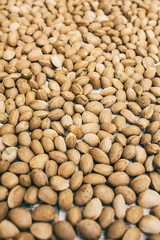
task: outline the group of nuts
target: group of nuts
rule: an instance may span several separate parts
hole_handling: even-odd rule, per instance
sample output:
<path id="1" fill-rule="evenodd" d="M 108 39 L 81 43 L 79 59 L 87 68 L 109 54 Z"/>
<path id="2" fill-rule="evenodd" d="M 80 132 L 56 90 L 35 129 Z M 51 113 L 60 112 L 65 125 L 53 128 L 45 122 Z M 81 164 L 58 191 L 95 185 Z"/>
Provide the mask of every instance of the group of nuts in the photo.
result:
<path id="1" fill-rule="evenodd" d="M 96 240 L 100 238 L 104 229 L 105 240 L 121 239 L 126 240 L 140 240 L 142 232 L 147 240 L 160 240 L 160 82 L 160 22 L 160 0 L 0 0 L 0 239 L 17 240 L 51 239 L 74 240 L 77 234 L 83 239 Z M 61 210 L 66 211 L 66 219 L 61 221 L 57 218 L 55 204 Z M 148 209 L 147 215 L 144 209 Z"/>

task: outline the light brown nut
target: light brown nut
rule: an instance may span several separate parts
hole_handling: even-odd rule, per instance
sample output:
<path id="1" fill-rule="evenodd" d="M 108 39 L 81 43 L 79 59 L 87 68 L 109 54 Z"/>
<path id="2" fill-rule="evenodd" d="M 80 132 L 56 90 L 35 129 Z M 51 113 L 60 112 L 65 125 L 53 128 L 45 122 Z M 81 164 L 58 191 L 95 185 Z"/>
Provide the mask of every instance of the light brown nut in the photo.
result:
<path id="1" fill-rule="evenodd" d="M 81 137 L 82 139 L 82 132 L 80 128 L 78 126 L 74 125 L 70 125 L 68 128 L 68 132 L 69 132 L 73 133 L 76 137 L 80 139 Z"/>
<path id="2" fill-rule="evenodd" d="M 51 237 L 52 235 L 52 225 L 48 223 L 40 222 L 35 222 L 37 223 L 33 223 L 30 228 L 31 233 L 37 238 L 40 239 L 47 239 Z"/>
<path id="3" fill-rule="evenodd" d="M 9 161 L 5 160 L 1 160 L 0 163 L 0 174 L 2 174 L 6 172 L 10 165 Z"/>
<path id="4" fill-rule="evenodd" d="M 77 206 L 73 206 L 73 207 L 69 209 L 66 215 L 67 222 L 68 221 L 69 221 L 73 227 L 77 225 L 77 223 L 81 221 L 82 219 L 81 209 Z"/>
<path id="5" fill-rule="evenodd" d="M 114 218 L 114 211 L 112 207 L 108 206 L 107 206 L 103 208 L 100 216 L 98 222 L 99 220 L 99 223 L 101 227 L 101 228 L 105 228 L 109 226 L 113 220 Z"/>
<path id="6" fill-rule="evenodd" d="M 101 123 L 111 123 L 112 119 L 112 115 L 111 110 L 107 109 L 105 109 L 100 113 L 99 118 Z"/>
<path id="7" fill-rule="evenodd" d="M 128 228 L 128 229 L 125 233 L 122 239 L 125 240 L 129 239 L 132 240 L 140 240 L 141 236 L 141 234 L 140 230 L 136 227 L 132 227 Z"/>
<path id="8" fill-rule="evenodd" d="M 18 137 L 19 144 L 23 146 L 29 147 L 31 143 L 31 139 L 29 133 L 27 132 L 21 132 Z"/>
<path id="9" fill-rule="evenodd" d="M 67 157 L 65 153 L 58 151 L 53 151 L 49 152 L 49 154 L 50 158 L 57 162 L 58 164 L 59 162 L 59 164 L 64 162 L 67 161 Z"/>
<path id="10" fill-rule="evenodd" d="M 60 221 L 56 223 L 55 222 L 53 229 L 53 230 L 57 237 L 63 240 L 67 239 L 74 240 L 75 238 L 75 232 L 72 226 L 69 222 L 65 221 Z"/>
<path id="11" fill-rule="evenodd" d="M 30 174 L 32 180 L 35 186 L 36 185 L 37 187 L 41 187 L 44 186 L 48 184 L 48 179 L 46 175 L 42 170 L 37 168 L 36 170 L 36 168 L 32 170 Z"/>
<path id="12" fill-rule="evenodd" d="M 64 178 L 68 178 L 74 173 L 76 169 L 76 165 L 71 161 L 67 161 L 67 162 L 62 163 L 59 168 L 58 171 L 58 175 Z"/>
<path id="13" fill-rule="evenodd" d="M 111 163 L 114 163 L 119 160 L 123 152 L 123 148 L 121 144 L 119 143 L 114 143 L 111 148 L 109 154 L 109 159 Z"/>
<path id="14" fill-rule="evenodd" d="M 18 156 L 20 160 L 28 163 L 34 156 L 34 154 L 28 147 L 24 146 L 23 146 L 19 148 L 18 151 Z"/>
<path id="15" fill-rule="evenodd" d="M 85 111 L 82 115 L 82 120 L 85 124 L 90 123 L 99 123 L 99 120 L 97 116 L 95 116 L 97 115 L 89 111 Z"/>
<path id="16" fill-rule="evenodd" d="M 2 221 L 6 216 L 8 212 L 8 209 L 7 202 L 3 201 L 1 202 L 0 203 L 0 221 Z"/>
<path id="17" fill-rule="evenodd" d="M 160 211 L 160 206 L 159 205 L 157 206 L 152 208 L 151 210 L 151 214 L 155 216 L 160 219 L 160 214 L 159 209 Z"/>
<path id="18" fill-rule="evenodd" d="M 67 210 L 72 206 L 73 202 L 73 194 L 71 190 L 70 189 L 66 189 L 66 190 L 60 192 L 58 202 L 58 204 L 61 210 Z"/>
<path id="19" fill-rule="evenodd" d="M 149 240 L 159 240 L 160 236 L 160 234 L 153 234 L 149 236 Z"/>
<path id="20" fill-rule="evenodd" d="M 52 160 L 48 160 L 45 167 L 45 172 L 47 176 L 47 177 L 51 177 L 55 175 L 57 175 L 58 166 L 56 162 Z"/>
<path id="21" fill-rule="evenodd" d="M 27 190 L 24 196 L 24 199 L 25 203 L 32 205 L 37 203 L 38 201 L 38 188 L 34 186 L 30 186 Z"/>
<path id="22" fill-rule="evenodd" d="M 11 31 L 8 35 L 7 40 L 8 44 L 13 47 L 17 45 L 19 39 L 19 35 L 17 31 Z"/>
<path id="23" fill-rule="evenodd" d="M 39 50 L 33 50 L 30 52 L 29 52 L 28 56 L 28 60 L 32 62 L 37 61 L 42 59 L 42 54 L 41 50 L 37 49 Z"/>
<path id="24" fill-rule="evenodd" d="M 114 197 L 114 194 L 113 190 L 109 187 L 105 185 L 97 185 L 99 186 L 95 186 L 93 190 L 93 195 L 98 198 L 100 199 L 103 204 L 109 204 L 113 201 Z"/>
<path id="25" fill-rule="evenodd" d="M 135 135 L 140 135 L 141 133 L 141 131 L 139 127 L 135 126 L 131 125 L 133 126 L 128 126 L 123 129 L 123 134 L 128 137 L 128 136 Z"/>
<path id="26" fill-rule="evenodd" d="M 6 187 L 2 186 L 0 186 L 0 201 L 2 201 L 6 200 L 6 199 L 8 195 L 8 189 Z"/>
<path id="27" fill-rule="evenodd" d="M 34 236 L 30 233 L 26 232 L 21 232 L 16 236 L 15 240 L 27 239 L 28 240 L 35 240 Z"/>
<path id="28" fill-rule="evenodd" d="M 114 238 L 114 239 L 122 237 L 126 229 L 126 225 L 124 221 L 120 220 L 117 220 L 112 223 L 110 225 L 107 229 L 106 236 L 109 238 Z"/>
<path id="29" fill-rule="evenodd" d="M 70 187 L 72 191 L 76 191 L 82 184 L 83 180 L 83 172 L 82 171 L 78 171 L 74 173 L 70 179 Z"/>
<path id="30" fill-rule="evenodd" d="M 160 129 L 158 130 L 154 133 L 154 134 L 152 138 L 152 141 L 156 143 L 160 141 Z"/>
<path id="31" fill-rule="evenodd" d="M 40 188 L 38 194 L 38 198 L 42 201 L 49 204 L 54 205 L 57 203 L 57 193 L 48 186 L 43 186 L 45 187 Z"/>
<path id="32" fill-rule="evenodd" d="M 89 173 L 91 174 L 87 174 L 83 179 L 84 183 L 87 183 L 93 185 L 97 185 L 102 184 L 106 182 L 106 178 L 103 176 L 99 174 L 93 173 Z"/>
<path id="33" fill-rule="evenodd" d="M 0 225 L 0 229 L 1 237 L 5 239 L 8 238 L 12 238 L 16 237 L 16 236 L 19 232 L 19 231 L 15 224 L 12 223 L 12 222 L 5 219 L 6 220 L 1 221 Z"/>
<path id="34" fill-rule="evenodd" d="M 83 155 L 82 154 L 80 161 L 80 168 L 82 171 L 84 175 L 88 174 L 89 172 L 90 174 L 93 168 L 94 164 L 92 156 L 88 153 L 87 153 Z"/>
<path id="35" fill-rule="evenodd" d="M 76 205 L 81 206 L 89 202 L 91 199 L 93 195 L 93 190 L 90 184 L 85 184 L 81 186 L 76 192 L 74 196 L 74 200 L 76 204 Z"/>
<path id="36" fill-rule="evenodd" d="M 159 233 L 160 225 L 160 221 L 157 217 L 150 215 L 146 215 L 142 217 L 139 223 L 139 227 L 141 230 L 142 231 L 146 233 L 152 234 L 156 234 Z"/>
<path id="37" fill-rule="evenodd" d="M 51 138 L 47 137 L 42 137 L 41 142 L 42 145 L 45 151 L 45 152 L 49 152 L 54 150 L 54 144 Z"/>
<path id="38" fill-rule="evenodd" d="M 86 133 L 88 134 L 84 135 L 83 140 L 87 143 L 92 147 L 96 147 L 99 143 L 100 141 L 97 135 L 92 133 Z"/>
<path id="39" fill-rule="evenodd" d="M 133 102 L 129 102 L 127 106 L 128 106 L 129 110 L 135 115 L 139 115 L 141 113 L 142 109 L 141 108 L 137 103 Z"/>
<path id="40" fill-rule="evenodd" d="M 145 169 L 142 163 L 136 162 L 135 163 L 131 163 L 126 169 L 126 172 L 129 176 L 134 177 L 145 173 Z"/>
<path id="41" fill-rule="evenodd" d="M 160 184 L 159 180 L 160 182 L 160 177 L 159 173 L 155 172 L 151 172 L 149 175 L 149 177 L 150 177 L 153 188 L 158 192 L 160 191 L 159 188 L 160 190 Z"/>
<path id="42" fill-rule="evenodd" d="M 84 153 L 88 153 L 90 149 L 89 145 L 86 143 L 82 141 L 80 141 L 76 143 L 76 147 L 79 152 Z"/>
<path id="43" fill-rule="evenodd" d="M 123 157 L 126 159 L 130 160 L 134 158 L 136 154 L 136 147 L 134 145 L 128 144 L 130 145 L 125 146 L 123 150 Z"/>
<path id="44" fill-rule="evenodd" d="M 32 169 L 36 169 L 36 168 L 40 169 L 44 169 L 44 168 L 46 164 L 49 159 L 48 155 L 46 154 L 39 154 L 37 155 L 30 160 L 29 165 L 30 163 L 30 168 Z"/>
<path id="45" fill-rule="evenodd" d="M 28 164 L 23 162 L 17 161 L 13 163 L 12 163 L 9 168 L 9 171 L 16 174 L 24 174 L 29 172 L 29 168 Z"/>
<path id="46" fill-rule="evenodd" d="M 143 208 L 139 206 L 135 205 L 136 206 L 133 206 L 128 209 L 127 210 L 126 215 L 126 219 L 129 223 L 134 224 L 135 224 L 142 218 L 143 214 Z"/>
<path id="47" fill-rule="evenodd" d="M 115 212 L 115 216 L 119 219 L 124 219 L 124 218 L 126 214 L 126 209 L 125 202 L 124 198 L 122 194 L 117 194 L 113 201 L 113 207 Z"/>
<path id="48" fill-rule="evenodd" d="M 126 121 L 125 117 L 121 116 L 117 116 L 113 118 L 112 123 L 114 123 L 116 125 L 117 129 L 117 131 L 121 132 L 124 128 L 126 123 Z"/>
<path id="49" fill-rule="evenodd" d="M 17 207 L 19 208 L 15 208 L 10 211 L 8 215 L 10 220 L 17 226 L 21 229 L 23 229 L 21 230 L 27 229 L 31 226 L 32 222 L 32 218 L 30 212 L 23 208 Z"/>
<path id="50" fill-rule="evenodd" d="M 159 145 L 158 144 L 154 144 L 150 143 L 152 144 L 147 144 L 145 147 L 146 152 L 151 155 L 153 154 L 157 154 L 160 150 Z"/>
<path id="51" fill-rule="evenodd" d="M 72 148 L 72 150 L 75 146 L 77 141 L 77 138 L 75 134 L 71 133 L 67 134 L 65 141 L 66 145 L 68 148 Z"/>
<path id="52" fill-rule="evenodd" d="M 137 102 L 139 106 L 143 108 L 148 106 L 150 103 L 150 98 L 147 96 L 144 96 L 137 98 L 136 102 Z"/>
<path id="53" fill-rule="evenodd" d="M 68 188 L 69 186 L 69 182 L 67 180 L 60 176 L 53 176 L 52 178 L 51 176 L 50 182 L 51 188 L 56 191 L 62 191 Z"/>
<path id="54" fill-rule="evenodd" d="M 34 210 L 32 212 L 32 219 L 36 221 L 39 221 L 48 222 L 53 220 L 56 214 L 56 212 L 54 208 L 52 206 L 44 204 L 42 204 L 34 208 Z"/>
<path id="55" fill-rule="evenodd" d="M 147 157 L 147 154 L 145 150 L 142 146 L 136 146 L 136 153 L 135 160 L 138 162 L 143 164 L 145 161 Z"/>
<path id="56" fill-rule="evenodd" d="M 26 190 L 25 188 L 19 185 L 18 185 L 14 187 L 13 187 L 9 193 L 7 201 L 9 208 L 14 208 L 20 206 L 22 204 Z"/>
<path id="57" fill-rule="evenodd" d="M 77 225 L 77 228 L 76 229 L 78 233 L 82 238 L 86 239 L 90 240 L 88 239 L 98 240 L 101 234 L 101 228 L 99 224 L 93 220 L 89 219 L 83 219 L 85 220 L 81 220 Z"/>
<path id="58" fill-rule="evenodd" d="M 140 193 L 144 191 L 149 187 L 151 182 L 150 178 L 146 175 L 143 174 L 138 176 L 132 180 L 130 185 L 133 190 L 137 193 Z"/>
<path id="59" fill-rule="evenodd" d="M 102 112 L 104 108 L 102 104 L 100 102 L 96 101 L 92 101 L 92 102 L 87 103 L 85 107 L 86 111 L 92 112 L 93 113 L 97 115 L 98 115 Z"/>
<path id="60" fill-rule="evenodd" d="M 111 123 L 102 123 L 101 125 L 101 129 L 111 134 L 115 134 L 117 130 L 117 126 L 115 124 Z"/>
<path id="61" fill-rule="evenodd" d="M 102 209 L 102 204 L 100 200 L 98 199 L 100 198 L 94 198 L 90 200 L 84 208 L 83 211 L 83 217 L 89 219 L 95 220 L 96 219 L 100 216 Z"/>
<path id="62" fill-rule="evenodd" d="M 78 150 L 74 149 L 69 149 L 67 152 L 67 156 L 69 160 L 73 162 L 77 165 L 79 163 L 80 159 L 80 154 Z"/>
<path id="63" fill-rule="evenodd" d="M 110 138 L 108 137 L 106 137 L 100 142 L 99 147 L 99 148 L 105 152 L 106 153 L 108 153 L 110 151 L 112 144 L 112 142 Z"/>
<path id="64" fill-rule="evenodd" d="M 2 137 L 0 137 L 0 151 L 4 151 L 6 147 L 4 143 L 3 142 Z"/>
<path id="65" fill-rule="evenodd" d="M 112 174 L 113 172 L 113 167 L 109 165 L 105 164 L 95 164 L 93 169 L 94 171 L 95 172 L 105 176 L 108 176 Z"/>
<path id="66" fill-rule="evenodd" d="M 57 150 L 62 152 L 66 152 L 66 144 L 63 137 L 62 136 L 58 136 L 54 139 L 54 143 Z"/>
<path id="67" fill-rule="evenodd" d="M 95 161 L 99 163 L 104 163 L 109 164 L 109 160 L 107 154 L 105 152 L 98 148 L 92 148 L 90 151 L 90 153 Z"/>
<path id="68" fill-rule="evenodd" d="M 126 109 L 122 109 L 120 113 L 120 114 L 126 118 L 127 122 L 131 123 L 135 123 L 136 121 L 136 117 L 135 116 L 130 110 Z"/>
<path id="69" fill-rule="evenodd" d="M 119 186 L 115 188 L 115 194 L 122 194 L 124 198 L 126 203 L 129 204 L 133 204 L 136 200 L 136 196 L 135 192 L 129 187 L 127 186 Z"/>
<path id="70" fill-rule="evenodd" d="M 154 156 L 153 162 L 155 166 L 159 168 L 160 164 L 160 154 L 158 152 L 158 154 Z"/>
<path id="71" fill-rule="evenodd" d="M 13 173 L 9 172 L 5 172 L 5 173 L 1 175 L 1 184 L 9 189 L 12 188 L 17 185 L 19 181 L 17 175 Z"/>
<path id="72" fill-rule="evenodd" d="M 116 173 L 112 173 L 108 178 L 108 181 L 111 185 L 116 187 L 117 186 L 124 186 L 129 184 L 130 183 L 130 179 L 128 175 L 129 174 L 127 174 L 124 172 L 114 172 Z"/>
<path id="73" fill-rule="evenodd" d="M 17 137 L 13 134 L 5 134 L 2 136 L 2 140 L 5 145 L 11 147 L 16 146 L 18 141 Z"/>
<path id="74" fill-rule="evenodd" d="M 14 134 L 15 132 L 14 126 L 10 124 L 7 124 L 3 125 L 0 129 L 0 135 L 3 136 L 5 134 Z"/>
<path id="75" fill-rule="evenodd" d="M 30 187 L 31 185 L 31 179 L 29 175 L 25 174 L 21 174 L 19 178 L 19 182 L 21 186 L 26 187 Z"/>
<path id="76" fill-rule="evenodd" d="M 148 190 L 145 191 L 140 193 L 137 199 L 138 205 L 144 208 L 152 208 L 160 204 L 160 196 L 156 191 L 148 189 Z"/>

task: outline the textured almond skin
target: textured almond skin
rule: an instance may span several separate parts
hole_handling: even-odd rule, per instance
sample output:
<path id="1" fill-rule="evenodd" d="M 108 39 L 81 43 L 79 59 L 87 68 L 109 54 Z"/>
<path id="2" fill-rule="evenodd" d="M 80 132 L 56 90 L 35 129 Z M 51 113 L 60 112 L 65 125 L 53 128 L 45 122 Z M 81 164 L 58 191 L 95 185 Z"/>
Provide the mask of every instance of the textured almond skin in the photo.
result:
<path id="1" fill-rule="evenodd" d="M 81 206 L 87 203 L 92 198 L 93 194 L 93 190 L 90 184 L 84 184 L 83 186 L 78 189 L 78 192 L 77 190 L 74 196 L 74 199 L 75 203 L 79 206 Z"/>
<path id="2" fill-rule="evenodd" d="M 99 238 L 101 234 L 101 229 L 98 223 L 97 224 L 94 220 L 86 219 L 85 220 L 81 220 L 77 225 L 77 231 L 79 235 L 83 238 L 87 239 L 91 239 L 95 240 L 99 239 Z"/>
<path id="3" fill-rule="evenodd" d="M 56 223 L 55 222 L 53 229 L 57 237 L 61 238 L 59 239 L 70 240 L 74 240 L 75 238 L 75 234 L 74 230 L 72 226 L 69 222 L 65 221 L 60 221 Z"/>

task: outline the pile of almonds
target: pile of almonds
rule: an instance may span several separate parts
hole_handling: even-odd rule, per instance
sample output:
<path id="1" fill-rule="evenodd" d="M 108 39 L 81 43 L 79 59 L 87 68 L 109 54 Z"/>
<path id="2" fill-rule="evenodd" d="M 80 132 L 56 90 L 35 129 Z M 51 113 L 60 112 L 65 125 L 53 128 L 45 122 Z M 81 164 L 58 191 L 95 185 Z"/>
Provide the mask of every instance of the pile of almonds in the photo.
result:
<path id="1" fill-rule="evenodd" d="M 125 240 L 140 240 L 144 233 L 147 240 L 160 240 L 160 64 L 160 4 L 159 0 L 0 0 L 0 239 L 17 240 L 53 239 L 72 240 L 79 235 L 82 239 L 95 240 L 100 238 L 104 232 L 106 240 L 120 239 Z M 56 204 L 60 210 L 66 211 L 66 217 L 63 221 L 59 220 L 56 214 Z"/>

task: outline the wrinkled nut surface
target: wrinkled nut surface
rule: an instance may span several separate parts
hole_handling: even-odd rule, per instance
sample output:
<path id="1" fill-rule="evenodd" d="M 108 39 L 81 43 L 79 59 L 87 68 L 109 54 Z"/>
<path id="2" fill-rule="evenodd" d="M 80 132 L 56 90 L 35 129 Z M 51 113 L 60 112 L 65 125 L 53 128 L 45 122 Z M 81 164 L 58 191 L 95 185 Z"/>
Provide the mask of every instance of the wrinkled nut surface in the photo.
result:
<path id="1" fill-rule="evenodd" d="M 77 235 L 84 239 L 104 239 L 140 240 L 143 235 L 145 239 L 160 240 L 160 64 L 160 27 L 159 0 L 94 1 L 86 0 L 37 1 L 0 0 L 0 135 L 0 239 L 28 240 L 57 238 L 66 240 L 75 239 Z M 57 215 L 56 208 L 67 213 Z"/>

